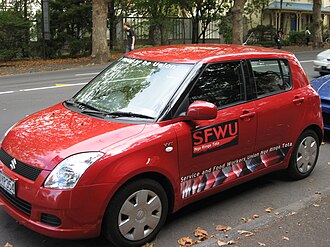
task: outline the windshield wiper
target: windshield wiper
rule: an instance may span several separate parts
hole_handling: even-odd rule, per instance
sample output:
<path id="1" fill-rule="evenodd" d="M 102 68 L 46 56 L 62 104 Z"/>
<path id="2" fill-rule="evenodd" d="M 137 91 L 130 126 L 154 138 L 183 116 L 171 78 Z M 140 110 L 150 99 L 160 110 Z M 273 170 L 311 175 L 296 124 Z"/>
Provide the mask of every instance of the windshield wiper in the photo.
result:
<path id="1" fill-rule="evenodd" d="M 141 114 L 129 112 L 114 111 L 114 112 L 107 113 L 107 115 L 110 115 L 114 117 L 112 118 L 123 117 L 130 117 L 141 118 L 150 119 L 154 119 L 153 117 Z"/>
<path id="2" fill-rule="evenodd" d="M 94 115 L 106 117 L 109 113 L 105 111 L 101 110 L 98 109 L 85 103 L 81 102 L 75 102 L 75 101 L 70 99 L 70 100 L 65 101 L 66 104 L 73 105 L 80 109 L 82 113 Z"/>

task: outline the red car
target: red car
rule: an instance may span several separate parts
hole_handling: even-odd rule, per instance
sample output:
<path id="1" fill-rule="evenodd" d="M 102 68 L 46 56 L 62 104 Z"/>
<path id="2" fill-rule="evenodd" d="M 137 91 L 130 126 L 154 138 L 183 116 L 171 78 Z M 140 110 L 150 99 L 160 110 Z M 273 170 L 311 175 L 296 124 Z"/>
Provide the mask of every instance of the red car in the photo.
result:
<path id="1" fill-rule="evenodd" d="M 116 246 L 140 246 L 154 238 L 164 223 L 167 216 L 192 202 L 273 171 L 283 169 L 294 179 L 306 178 L 315 167 L 323 134 L 323 127 L 320 100 L 318 94 L 310 85 L 303 70 L 294 55 L 288 52 L 245 46 L 223 45 L 178 45 L 137 50 L 127 54 L 113 63 L 97 76 L 71 99 L 29 116 L 13 126 L 6 134 L 0 146 L 0 206 L 17 221 L 36 232 L 56 238 L 91 238 L 102 234 Z"/>

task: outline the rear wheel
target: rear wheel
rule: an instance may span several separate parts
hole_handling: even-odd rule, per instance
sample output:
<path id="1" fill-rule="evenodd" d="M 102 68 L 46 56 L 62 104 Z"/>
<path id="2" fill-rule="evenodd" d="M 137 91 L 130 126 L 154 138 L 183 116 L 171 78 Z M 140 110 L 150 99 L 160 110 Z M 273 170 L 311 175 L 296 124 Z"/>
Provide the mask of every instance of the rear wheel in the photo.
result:
<path id="1" fill-rule="evenodd" d="M 319 72 L 320 76 L 324 76 L 328 74 L 329 73 L 323 72 Z"/>
<path id="2" fill-rule="evenodd" d="M 151 241 L 157 234 L 164 223 L 168 212 L 168 201 L 166 193 L 162 186 L 156 181 L 148 179 L 134 181 L 122 187 L 113 198 L 108 206 L 104 220 L 104 235 L 108 240 L 117 246 L 125 246 L 129 247 L 134 246 L 141 246 L 146 243 Z"/>
<path id="3" fill-rule="evenodd" d="M 320 142 L 318 135 L 312 130 L 305 130 L 299 137 L 295 145 L 293 152 L 291 156 L 289 165 L 288 170 L 289 176 L 294 179 L 301 179 L 306 177 L 310 175 L 314 168 L 316 164 L 318 158 Z"/>

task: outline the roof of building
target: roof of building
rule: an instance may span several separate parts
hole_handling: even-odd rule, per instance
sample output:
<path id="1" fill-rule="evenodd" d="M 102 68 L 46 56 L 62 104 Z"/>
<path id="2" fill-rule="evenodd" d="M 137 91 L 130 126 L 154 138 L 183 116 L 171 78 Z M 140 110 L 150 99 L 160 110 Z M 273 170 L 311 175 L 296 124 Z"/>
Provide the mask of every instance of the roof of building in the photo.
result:
<path id="1" fill-rule="evenodd" d="M 283 2 L 282 7 L 283 10 L 288 10 L 305 11 L 312 12 L 313 10 L 313 4 L 305 3 L 287 2 Z M 274 1 L 270 3 L 265 9 L 281 9 L 280 2 L 278 1 Z M 330 12 L 330 7 L 322 7 L 321 10 L 323 12 Z"/>
<path id="2" fill-rule="evenodd" d="M 245 58 L 248 59 L 266 57 L 270 58 L 275 57 L 282 55 L 282 57 L 288 56 L 292 56 L 292 53 L 285 51 L 260 47 L 237 45 L 213 44 L 200 44 L 194 45 L 188 44 L 190 45 L 179 45 L 163 46 L 147 48 L 135 50 L 124 55 L 133 58 L 147 60 L 152 61 L 180 63 L 196 63 L 202 60 L 206 62 L 214 62 L 222 60 L 235 60 L 233 59 L 241 60 Z"/>

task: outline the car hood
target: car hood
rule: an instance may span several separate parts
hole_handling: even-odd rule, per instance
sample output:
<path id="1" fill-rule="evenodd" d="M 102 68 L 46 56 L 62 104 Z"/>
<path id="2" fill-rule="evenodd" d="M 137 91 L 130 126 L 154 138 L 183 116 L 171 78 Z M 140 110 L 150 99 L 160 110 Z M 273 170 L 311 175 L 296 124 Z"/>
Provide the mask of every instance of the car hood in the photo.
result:
<path id="1" fill-rule="evenodd" d="M 25 163 L 42 169 L 51 170 L 61 161 L 67 157 L 76 153 L 91 151 L 99 151 L 113 144 L 138 134 L 144 129 L 145 124 L 127 124 L 115 122 L 111 122 L 83 115 L 72 111 L 64 107 L 62 103 L 54 106 L 27 117 L 15 125 L 9 132 L 1 145 L 6 152 L 20 161 Z"/>
<path id="2" fill-rule="evenodd" d="M 317 60 L 330 59 L 330 49 L 323 51 L 318 54 L 317 56 Z"/>
<path id="3" fill-rule="evenodd" d="M 319 94 L 321 98 L 322 99 L 326 99 L 330 100 L 330 75 L 326 75 L 315 79 L 311 81 L 312 86 L 316 89 Z"/>

